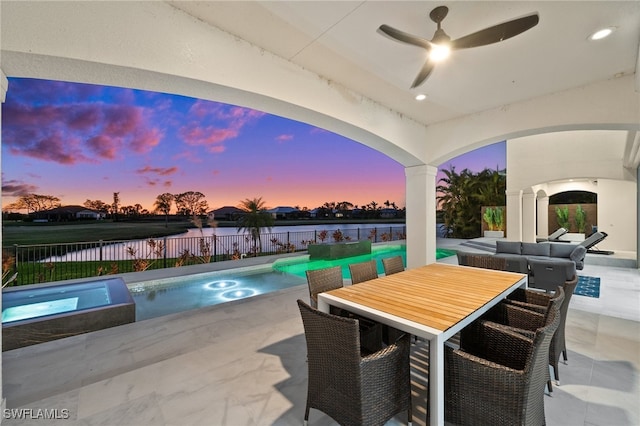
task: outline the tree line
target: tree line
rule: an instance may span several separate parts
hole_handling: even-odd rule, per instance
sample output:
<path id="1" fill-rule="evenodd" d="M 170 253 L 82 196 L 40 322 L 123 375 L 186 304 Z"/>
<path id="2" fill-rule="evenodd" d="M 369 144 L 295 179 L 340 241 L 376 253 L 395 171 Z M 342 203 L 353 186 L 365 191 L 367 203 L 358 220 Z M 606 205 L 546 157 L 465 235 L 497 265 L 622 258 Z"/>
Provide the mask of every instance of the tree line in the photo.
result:
<path id="1" fill-rule="evenodd" d="M 94 200 L 88 199 L 82 204 L 86 208 L 103 214 L 116 220 L 121 216 L 132 218 L 161 214 L 167 218 L 175 207 L 175 214 L 179 216 L 190 217 L 206 216 L 209 210 L 209 206 L 204 194 L 197 191 L 189 191 L 177 194 L 167 193 L 159 194 L 156 198 L 151 211 L 138 204 L 121 206 L 119 192 L 113 192 L 113 201 L 109 203 L 98 199 Z M 359 218 L 379 218 L 384 207 L 401 213 L 405 212 L 405 208 L 399 208 L 395 202 L 387 200 L 381 204 L 374 201 L 360 206 L 347 201 L 333 202 L 327 202 L 316 208 L 318 217 L 328 218 L 341 217 L 351 217 L 354 210 L 359 211 Z M 27 214 L 40 212 L 62 207 L 61 199 L 55 196 L 38 194 L 33 193 L 22 196 L 17 200 L 3 208 L 3 212 L 12 212 L 26 210 Z M 297 206 L 293 206 L 304 215 L 309 214 L 310 208 Z M 246 200 L 240 202 L 239 208 L 243 209 Z M 261 204 L 264 208 L 264 200 Z"/>
<path id="2" fill-rule="evenodd" d="M 506 202 L 506 172 L 502 170 L 494 170 L 486 169 L 477 173 L 465 169 L 458 173 L 453 166 L 448 170 L 443 170 L 445 177 L 440 180 L 436 189 L 438 194 L 438 222 L 443 223 L 448 237 L 457 238 L 471 238 L 479 236 L 481 232 L 481 206 L 504 206 Z M 136 217 L 154 214 L 164 214 L 167 221 L 174 206 L 178 215 L 193 218 L 206 215 L 209 207 L 204 194 L 197 191 L 188 191 L 180 194 L 163 193 L 157 196 L 151 212 L 137 203 L 133 205 L 120 206 L 119 192 L 113 192 L 113 202 L 109 204 L 101 200 L 86 200 L 83 205 L 87 208 L 108 215 L 117 220 L 118 216 Z M 383 207 L 398 212 L 401 218 L 406 209 L 398 207 L 395 202 L 387 200 L 382 203 L 372 202 L 359 206 L 347 201 L 327 202 L 316 208 L 317 217 L 329 218 L 338 217 L 350 217 L 354 211 L 358 211 L 358 218 L 375 219 L 381 217 Z M 3 211 L 7 212 L 25 209 L 29 213 L 53 209 L 61 206 L 61 200 L 56 196 L 36 194 L 27 194 L 5 207 Z M 257 204 L 260 212 L 266 211 L 265 202 L 260 198 L 241 200 L 239 208 L 246 211 L 256 211 Z M 293 206 L 302 212 L 309 212 L 308 207 Z"/>

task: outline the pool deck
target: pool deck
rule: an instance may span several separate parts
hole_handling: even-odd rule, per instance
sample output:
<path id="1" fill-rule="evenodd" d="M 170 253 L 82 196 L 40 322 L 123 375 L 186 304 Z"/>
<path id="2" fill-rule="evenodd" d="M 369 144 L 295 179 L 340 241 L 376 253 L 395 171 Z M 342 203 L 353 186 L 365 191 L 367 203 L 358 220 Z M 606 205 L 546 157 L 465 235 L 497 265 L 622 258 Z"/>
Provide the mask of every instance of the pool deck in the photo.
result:
<path id="1" fill-rule="evenodd" d="M 296 299 L 308 300 L 308 289 L 303 285 L 270 294 L 153 319 L 3 353 L 3 391 L 9 408 L 53 409 L 68 410 L 69 419 L 47 420 L 2 419 L 4 425 L 182 425 L 301 425 L 306 395 L 306 347 Z M 554 388 L 553 397 L 544 397 L 548 425 L 640 425 L 640 308 L 640 270 L 587 264 L 583 274 L 601 277 L 601 296 L 596 299 L 576 295 L 572 298 L 566 330 L 570 364 L 560 366 L 561 386 Z M 426 353 L 424 341 L 413 345 L 411 362 L 414 397 L 414 425 L 424 425 Z M 334 421 L 316 410 L 311 410 L 310 425 L 336 425 Z M 403 424 L 401 417 L 390 421 L 390 425 Z M 458 263 L 454 256 L 442 260 L 446 263 Z"/>

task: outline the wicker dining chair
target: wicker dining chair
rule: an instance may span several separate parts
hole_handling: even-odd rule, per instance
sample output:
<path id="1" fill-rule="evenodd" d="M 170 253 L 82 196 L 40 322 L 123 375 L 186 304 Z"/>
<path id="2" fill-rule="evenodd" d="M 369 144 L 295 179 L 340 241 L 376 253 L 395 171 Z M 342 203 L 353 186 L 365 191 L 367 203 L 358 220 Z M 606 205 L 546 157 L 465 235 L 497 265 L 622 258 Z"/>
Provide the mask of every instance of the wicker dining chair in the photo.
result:
<path id="1" fill-rule="evenodd" d="M 304 420 L 304 424 L 308 424 L 310 408 L 322 411 L 340 424 L 346 426 L 383 425 L 397 414 L 406 411 L 408 424 L 412 421 L 410 369 L 410 344 L 408 335 L 379 351 L 362 358 L 359 348 L 358 320 L 320 312 L 299 299 L 298 304 L 302 318 L 307 345 L 308 375 L 308 389 Z"/>
<path id="2" fill-rule="evenodd" d="M 404 271 L 404 265 L 403 261 L 402 256 L 392 256 L 394 257 L 383 258 L 382 263 L 385 275 L 389 275 L 400 272 Z"/>
<path id="3" fill-rule="evenodd" d="M 566 296 L 562 287 L 558 287 L 553 295 L 548 302 L 548 308 L 541 312 L 537 312 L 524 307 L 509 303 L 499 303 L 492 308 L 479 319 L 475 322 L 484 321 L 489 321 L 525 330 L 533 331 L 546 325 L 548 317 L 554 309 L 559 312 Z"/>
<path id="4" fill-rule="evenodd" d="M 569 304 L 578 282 L 577 275 L 573 280 L 567 281 L 562 286 L 564 293 L 564 300 L 560 308 L 561 322 L 554 336 L 550 347 L 549 356 L 549 364 L 552 366 L 556 383 L 560 385 L 559 372 L 559 361 L 561 353 L 566 364 L 568 360 L 566 347 L 565 330 Z M 554 296 L 546 293 L 542 293 L 538 291 L 521 289 L 518 289 L 507 297 L 506 303 L 510 303 L 522 307 L 541 313 L 545 313 Z M 549 388 L 551 391 L 551 383 L 549 383 Z"/>
<path id="5" fill-rule="evenodd" d="M 313 270 L 307 270 L 306 274 L 310 297 L 311 306 L 317 309 L 317 295 L 320 293 L 336 289 L 343 287 L 342 268 L 338 266 Z"/>
<path id="6" fill-rule="evenodd" d="M 466 255 L 466 266 L 476 267 L 480 268 L 489 269 L 500 270 L 504 271 L 507 267 L 507 259 L 505 258 L 492 256 L 474 255 Z"/>
<path id="7" fill-rule="evenodd" d="M 378 278 L 376 262 L 373 258 L 371 261 L 350 264 L 349 267 L 352 284 L 356 284 Z M 388 344 L 391 343 L 403 335 L 404 333 L 390 326 L 382 325 L 382 341 Z"/>
<path id="8" fill-rule="evenodd" d="M 445 420 L 448 424 L 490 426 L 532 425 L 539 426 L 545 424 L 544 401 L 544 390 L 548 373 L 548 353 L 552 338 L 560 322 L 559 309 L 551 309 L 546 325 L 531 332 L 519 332 L 510 327 L 495 323 L 483 322 L 476 324 L 476 331 L 482 337 L 469 340 L 462 335 L 459 350 L 449 346 L 445 346 Z"/>
<path id="9" fill-rule="evenodd" d="M 342 267 L 338 266 L 326 268 L 306 271 L 307 280 L 310 298 L 310 303 L 313 308 L 317 308 L 317 298 L 319 293 L 325 292 L 343 287 Z M 335 315 L 360 319 L 360 336 L 363 352 L 373 353 L 382 347 L 383 340 L 383 335 L 384 331 L 382 325 L 366 318 L 360 318 L 354 314 L 337 307 L 331 306 L 329 311 Z"/>
<path id="10" fill-rule="evenodd" d="M 350 271 L 352 284 L 356 284 L 378 278 L 377 268 L 375 259 L 366 262 L 362 262 L 353 264 L 349 264 L 349 269 Z"/>
<path id="11" fill-rule="evenodd" d="M 561 310 L 565 300 L 565 295 L 563 287 L 558 287 L 553 296 L 548 299 L 548 304 L 546 309 L 540 311 L 536 311 L 529 308 L 509 303 L 500 303 L 492 308 L 475 323 L 488 321 L 504 325 L 511 327 L 511 329 L 525 333 L 532 332 L 548 324 L 550 315 L 557 313 L 560 322 L 561 320 Z M 474 328 L 474 324 L 461 332 L 461 339 L 473 340 L 481 339 L 480 335 Z M 549 369 L 547 368 L 545 375 L 547 379 L 547 386 L 550 394 L 553 390 Z M 547 350 L 548 364 L 551 364 L 550 350 Z"/>

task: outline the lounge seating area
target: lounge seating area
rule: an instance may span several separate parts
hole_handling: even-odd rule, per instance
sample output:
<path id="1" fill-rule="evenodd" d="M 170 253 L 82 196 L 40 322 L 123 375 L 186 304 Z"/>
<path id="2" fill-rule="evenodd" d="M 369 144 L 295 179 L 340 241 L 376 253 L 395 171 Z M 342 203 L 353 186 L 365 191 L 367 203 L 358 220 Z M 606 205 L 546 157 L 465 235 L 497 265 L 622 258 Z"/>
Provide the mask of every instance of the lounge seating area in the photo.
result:
<path id="1" fill-rule="evenodd" d="M 495 254 L 483 253 L 473 253 L 462 251 L 457 251 L 458 263 L 464 266 L 477 266 L 514 272 L 529 274 L 529 286 L 552 292 L 556 287 L 561 285 L 565 282 L 577 279 L 577 271 L 584 269 L 584 261 L 587 250 L 585 246 L 581 244 L 554 243 L 548 242 L 532 243 L 497 240 Z"/>
<path id="2" fill-rule="evenodd" d="M 247 424 L 302 424 L 307 393 L 307 364 L 304 331 L 296 300 L 309 298 L 308 286 L 302 286 L 233 303 L 145 321 L 59 341 L 5 353 L 4 384 L 8 407 L 67 408 L 71 417 L 63 423 L 88 425 L 107 424 L 131 425 L 210 424 L 226 425 Z M 637 403 L 640 393 L 637 381 L 640 326 L 638 322 L 614 317 L 624 309 L 614 296 L 614 289 L 638 274 L 637 270 L 614 268 L 595 268 L 585 265 L 585 272 L 603 277 L 603 291 L 599 300 L 574 296 L 566 321 L 566 336 L 569 365 L 561 364 L 562 384 L 554 387 L 553 397 L 544 397 L 545 415 L 548 425 L 637 425 L 640 419 Z M 411 345 L 411 375 L 414 425 L 424 425 L 427 378 L 428 350 L 423 340 Z M 311 410 L 309 424 L 321 426 L 336 425 L 335 421 L 318 410 Z M 406 413 L 399 413 L 387 425 L 406 424 Z M 29 423 L 4 419 L 9 426 Z M 623 300 L 632 300 L 627 293 Z"/>

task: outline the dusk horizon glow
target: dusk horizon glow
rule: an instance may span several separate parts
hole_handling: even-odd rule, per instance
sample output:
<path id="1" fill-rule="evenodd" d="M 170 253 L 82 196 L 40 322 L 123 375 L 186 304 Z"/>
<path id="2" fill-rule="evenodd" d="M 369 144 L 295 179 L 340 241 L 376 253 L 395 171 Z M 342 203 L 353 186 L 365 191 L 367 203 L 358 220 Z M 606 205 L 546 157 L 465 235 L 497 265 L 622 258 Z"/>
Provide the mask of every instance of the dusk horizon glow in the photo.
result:
<path id="1" fill-rule="evenodd" d="M 387 200 L 402 208 L 406 205 L 404 167 L 384 154 L 355 141 L 313 126 L 248 108 L 176 95 L 113 87 L 32 79 L 10 78 L 6 99 L 2 107 L 2 208 L 24 195 L 34 193 L 59 197 L 62 205 L 81 205 L 87 200 L 100 200 L 111 205 L 114 192 L 118 192 L 121 206 L 140 204 L 151 212 L 157 196 L 166 192 L 174 194 L 190 191 L 203 192 L 211 210 L 226 206 L 236 206 L 244 199 L 261 197 L 269 208 L 289 206 L 312 209 L 329 202 L 348 201 L 360 207 L 375 201 L 379 206 Z M 455 166 L 457 171 L 468 168 L 477 172 L 485 168 L 505 167 L 506 156 L 504 143 L 498 143 L 449 161 L 443 167 Z"/>

